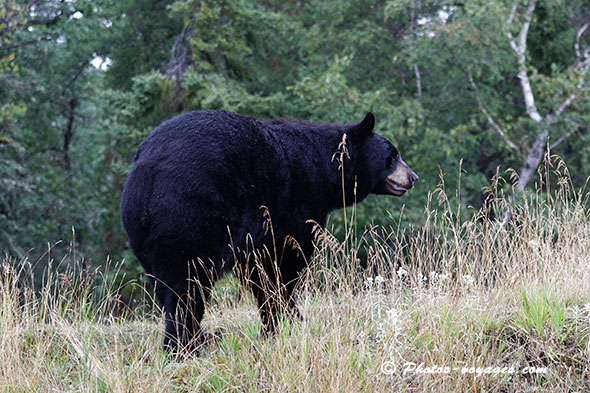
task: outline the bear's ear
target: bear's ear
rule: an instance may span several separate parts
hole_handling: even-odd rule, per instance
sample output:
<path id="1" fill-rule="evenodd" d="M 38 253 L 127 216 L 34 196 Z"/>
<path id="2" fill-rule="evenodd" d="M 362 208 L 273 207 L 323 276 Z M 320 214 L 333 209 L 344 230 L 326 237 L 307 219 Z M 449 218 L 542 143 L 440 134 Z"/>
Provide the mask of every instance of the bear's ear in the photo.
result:
<path id="1" fill-rule="evenodd" d="M 367 137 L 371 134 L 374 128 L 375 124 L 375 118 L 373 114 L 369 112 L 366 115 L 363 121 L 353 126 L 346 132 L 353 142 L 357 142 L 361 141 Z"/>

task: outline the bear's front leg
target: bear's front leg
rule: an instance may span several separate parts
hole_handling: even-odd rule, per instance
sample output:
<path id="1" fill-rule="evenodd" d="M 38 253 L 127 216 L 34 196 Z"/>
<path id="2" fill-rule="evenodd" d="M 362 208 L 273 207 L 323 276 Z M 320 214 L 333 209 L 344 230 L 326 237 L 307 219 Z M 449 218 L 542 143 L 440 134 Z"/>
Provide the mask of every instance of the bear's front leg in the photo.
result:
<path id="1" fill-rule="evenodd" d="M 258 263 L 250 272 L 247 282 L 253 293 L 257 301 L 264 334 L 271 335 L 275 333 L 280 319 L 285 314 L 292 318 L 303 320 L 303 318 L 297 307 L 294 294 L 295 289 L 300 280 L 300 273 L 304 268 L 304 260 L 292 250 L 288 250 L 283 255 L 278 264 L 271 262 L 269 257 L 264 264 Z"/>

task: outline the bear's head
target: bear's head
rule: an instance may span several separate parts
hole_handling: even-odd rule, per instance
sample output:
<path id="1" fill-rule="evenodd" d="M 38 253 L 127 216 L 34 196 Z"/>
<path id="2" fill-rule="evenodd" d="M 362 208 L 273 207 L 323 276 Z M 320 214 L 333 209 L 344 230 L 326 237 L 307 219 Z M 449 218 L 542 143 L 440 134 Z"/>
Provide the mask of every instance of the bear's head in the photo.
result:
<path id="1" fill-rule="evenodd" d="M 383 137 L 374 133 L 375 119 L 373 113 L 368 113 L 362 122 L 352 126 L 346 131 L 347 137 L 352 143 L 355 166 L 355 176 L 358 183 L 358 193 L 362 199 L 368 193 L 402 196 L 412 187 L 419 178 L 402 159 L 396 147 Z"/>

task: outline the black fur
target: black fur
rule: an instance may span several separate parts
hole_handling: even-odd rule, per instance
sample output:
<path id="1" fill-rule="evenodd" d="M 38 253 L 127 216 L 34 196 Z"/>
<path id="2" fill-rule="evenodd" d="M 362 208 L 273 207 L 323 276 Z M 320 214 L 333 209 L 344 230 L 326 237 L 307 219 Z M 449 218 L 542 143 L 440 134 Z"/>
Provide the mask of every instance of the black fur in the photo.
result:
<path id="1" fill-rule="evenodd" d="M 240 270 L 248 272 L 251 287 L 259 303 L 263 325 L 267 331 L 274 331 L 280 299 L 295 312 L 292 295 L 299 273 L 304 269 L 313 249 L 311 220 L 323 226 L 329 211 L 342 207 L 342 188 L 339 147 L 346 132 L 347 138 L 344 166 L 346 203 L 361 202 L 370 192 L 387 193 L 383 186 L 385 178 L 396 169 L 398 152 L 392 144 L 372 132 L 375 122 L 371 113 L 358 125 L 343 125 L 284 119 L 259 121 L 245 116 L 223 111 L 198 111 L 181 115 L 158 126 L 139 147 L 133 168 L 127 180 L 121 202 L 122 219 L 132 250 L 156 284 L 157 301 L 164 307 L 166 315 L 165 347 L 174 348 L 197 342 L 202 335 L 199 324 L 209 292 L 216 278 L 225 270 L 233 268 L 238 260 Z M 261 288 L 264 274 L 275 283 L 275 254 L 278 260 L 282 299 L 271 298 Z M 244 250 L 268 250 L 267 257 L 262 259 L 262 271 L 254 267 L 254 257 L 243 256 Z M 261 206 L 266 206 L 270 215 L 272 228 L 268 228 Z M 283 246 L 289 237 L 295 238 L 300 247 Z M 199 283 L 199 290 L 190 290 L 190 281 Z"/>

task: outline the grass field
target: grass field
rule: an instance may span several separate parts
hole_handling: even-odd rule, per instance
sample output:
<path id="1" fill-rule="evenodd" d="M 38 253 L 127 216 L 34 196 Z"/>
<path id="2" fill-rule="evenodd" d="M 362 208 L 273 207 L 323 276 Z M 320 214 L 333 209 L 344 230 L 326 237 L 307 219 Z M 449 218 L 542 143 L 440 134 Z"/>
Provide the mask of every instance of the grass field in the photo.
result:
<path id="1" fill-rule="evenodd" d="M 425 208 L 423 226 L 414 229 L 368 228 L 360 241 L 338 241 L 328 232 L 318 232 L 317 250 L 297 297 L 304 322 L 283 321 L 276 337 L 263 337 L 253 297 L 240 288 L 235 278 L 226 278 L 218 284 L 203 321 L 207 331 L 220 330 L 221 338 L 203 348 L 201 356 L 178 360 L 160 351 L 162 328 L 160 311 L 149 302 L 149 289 L 144 292 L 145 299 L 123 317 L 114 316 L 119 308 L 115 287 L 95 284 L 77 272 L 46 276 L 44 290 L 34 293 L 30 288 L 27 270 L 11 268 L 15 261 L 4 259 L 0 275 L 0 391 L 9 392 L 347 392 L 590 392 L 590 217 L 586 190 L 573 190 L 564 167 L 558 162 L 550 170 L 557 180 L 551 187 L 551 199 L 539 192 L 513 201 L 501 193 L 502 179 L 497 179 L 487 191 L 490 201 L 465 221 L 456 216 L 459 209 L 447 200 L 443 183 L 433 194 L 433 203 Z M 358 255 L 361 250 L 370 268 L 359 269 Z M 491 217 L 511 217 L 505 225 Z"/>

